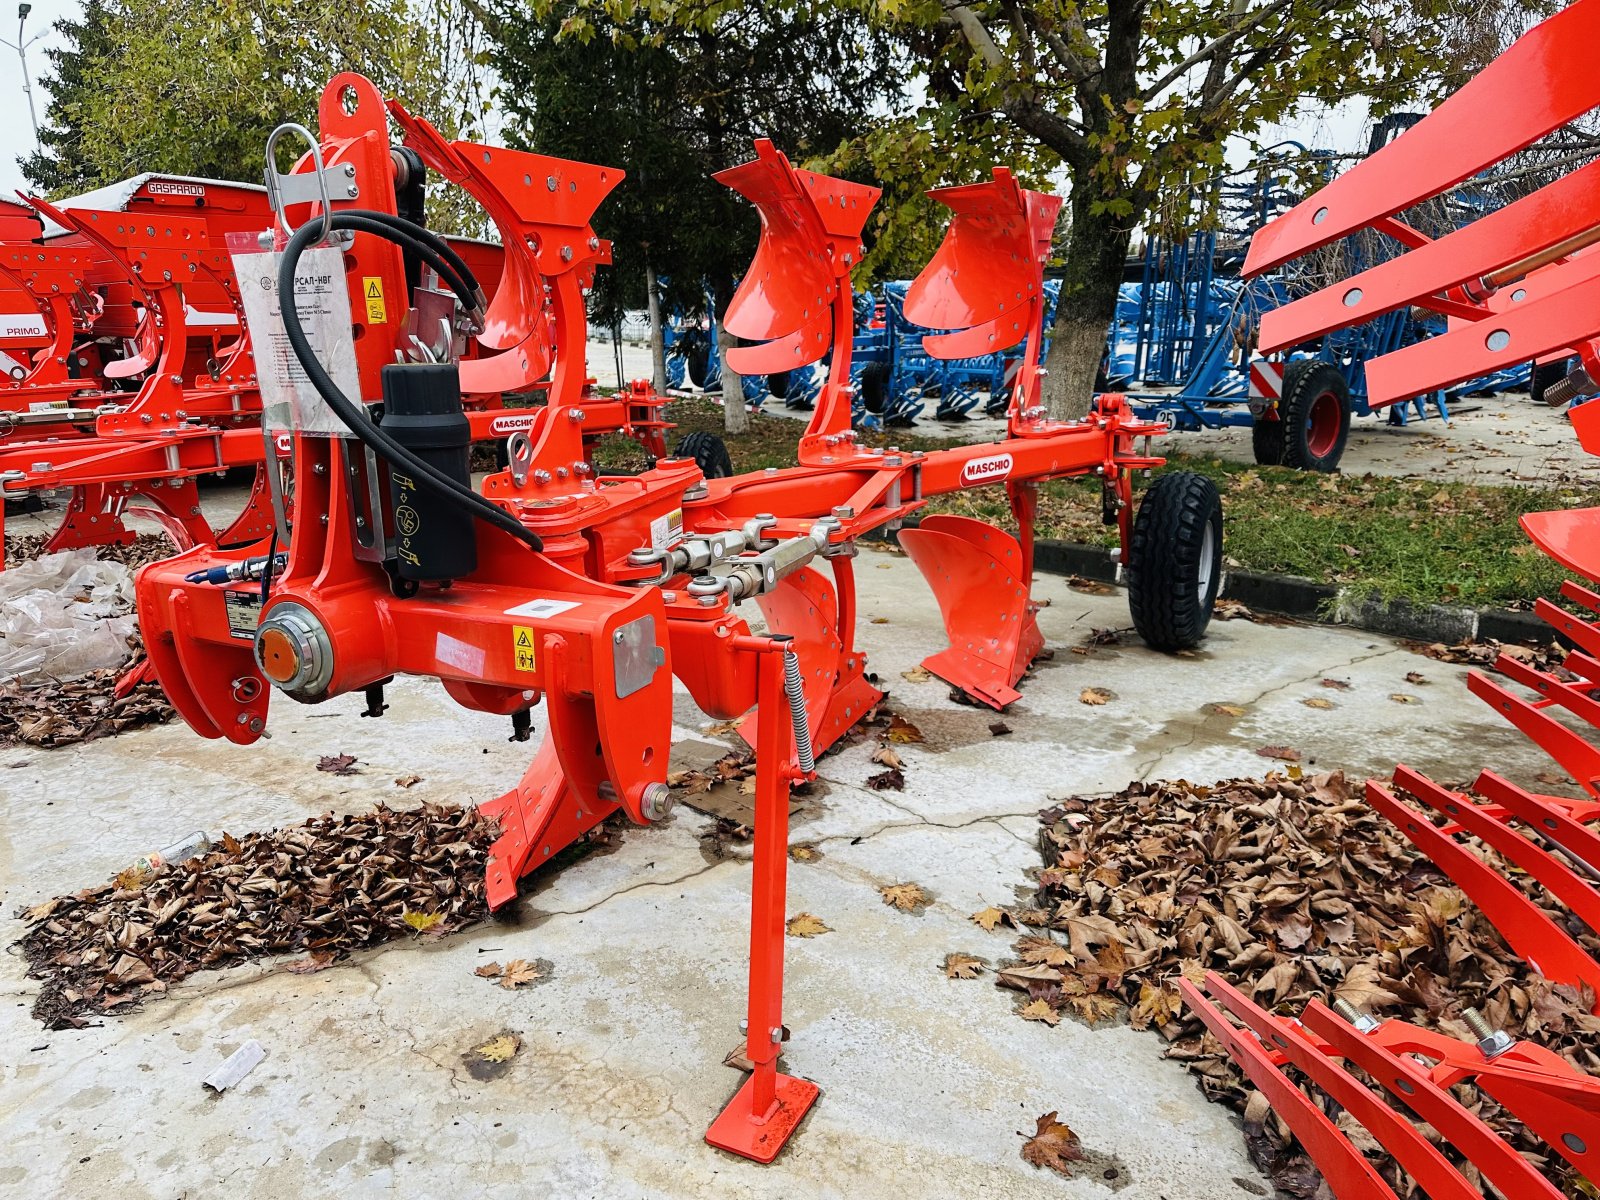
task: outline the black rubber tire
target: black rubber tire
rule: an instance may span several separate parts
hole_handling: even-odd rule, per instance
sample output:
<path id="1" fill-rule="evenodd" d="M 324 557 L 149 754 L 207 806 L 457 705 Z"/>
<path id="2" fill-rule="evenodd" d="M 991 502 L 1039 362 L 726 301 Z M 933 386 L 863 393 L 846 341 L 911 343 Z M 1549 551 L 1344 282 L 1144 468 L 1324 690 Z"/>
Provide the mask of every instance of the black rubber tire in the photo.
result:
<path id="1" fill-rule="evenodd" d="M 705 390 L 706 382 L 709 377 L 710 349 L 708 343 L 697 341 L 687 349 L 685 356 L 685 373 L 686 381 L 697 389 Z"/>
<path id="2" fill-rule="evenodd" d="M 679 439 L 674 451 L 674 458 L 692 458 L 707 479 L 732 477 L 733 472 L 730 456 L 724 441 L 719 435 L 706 431 L 695 431 Z"/>
<path id="3" fill-rule="evenodd" d="M 1165 652 L 1185 650 L 1200 642 L 1210 622 L 1222 575 L 1222 507 L 1219 493 L 1210 479 L 1192 472 L 1175 472 L 1161 476 L 1145 493 L 1134 522 L 1126 574 L 1130 611 L 1137 632 L 1150 648 Z"/>
<path id="4" fill-rule="evenodd" d="M 769 374 L 766 378 L 767 390 L 771 397 L 778 400 L 786 400 L 789 392 L 790 377 L 788 372 Z"/>
<path id="5" fill-rule="evenodd" d="M 1349 388 L 1343 374 L 1331 364 L 1315 359 L 1302 359 L 1290 364 L 1285 373 L 1282 399 L 1279 406 L 1284 442 L 1283 464 L 1298 469 L 1325 472 L 1336 471 L 1347 442 L 1351 418 Z M 1329 414 L 1335 405 L 1337 414 L 1333 428 L 1328 427 Z"/>
<path id="6" fill-rule="evenodd" d="M 1563 359 L 1532 366 L 1529 387 L 1530 400 L 1538 404 L 1545 404 L 1545 392 L 1548 387 L 1567 376 L 1571 360 Z"/>
<path id="7" fill-rule="evenodd" d="M 890 364 L 882 361 L 870 361 L 863 366 L 859 380 L 860 393 L 864 406 L 869 413 L 880 414 L 886 409 L 890 376 Z"/>
<path id="8" fill-rule="evenodd" d="M 1255 462 L 1259 465 L 1279 466 L 1283 464 L 1285 451 L 1284 424 L 1281 418 L 1272 420 L 1257 418 L 1252 422 L 1252 446 Z"/>

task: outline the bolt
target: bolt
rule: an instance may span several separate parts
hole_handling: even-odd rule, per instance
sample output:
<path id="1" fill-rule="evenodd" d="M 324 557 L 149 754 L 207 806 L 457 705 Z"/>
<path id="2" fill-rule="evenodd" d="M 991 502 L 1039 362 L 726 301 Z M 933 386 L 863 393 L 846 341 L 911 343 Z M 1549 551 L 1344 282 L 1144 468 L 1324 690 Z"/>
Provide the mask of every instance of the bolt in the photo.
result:
<path id="1" fill-rule="evenodd" d="M 646 818 L 653 821 L 663 819 L 674 809 L 676 801 L 669 787 L 663 783 L 656 782 L 646 785 L 641 800 L 641 811 Z"/>
<path id="2" fill-rule="evenodd" d="M 835 507 L 832 511 L 832 515 L 841 522 L 852 519 L 856 516 L 853 506 L 844 505 Z"/>
<path id="3" fill-rule="evenodd" d="M 574 257 L 574 252 L 570 244 L 562 246 L 560 254 L 562 261 L 567 262 L 571 262 Z"/>
<path id="4" fill-rule="evenodd" d="M 1469 1007 L 1463 1009 L 1462 1018 L 1477 1039 L 1477 1045 L 1486 1060 L 1491 1060 L 1508 1051 L 1515 1045 L 1514 1040 L 1502 1030 L 1495 1029 L 1477 1009 Z"/>
<path id="5" fill-rule="evenodd" d="M 547 190 L 553 192 L 557 190 L 558 186 L 558 181 L 556 176 L 552 175 L 547 177 L 546 183 L 547 185 Z"/>
<path id="6" fill-rule="evenodd" d="M 146 413 L 140 415 L 140 421 L 145 424 L 152 424 L 154 419 L 151 414 Z"/>
<path id="7" fill-rule="evenodd" d="M 772 1043 L 777 1044 L 781 1043 L 783 1039 L 783 1030 L 781 1026 L 776 1026 L 771 1028 L 770 1033 L 770 1039 Z"/>
<path id="8" fill-rule="evenodd" d="M 1376 1020 L 1343 998 L 1335 997 L 1331 1005 L 1335 1012 L 1362 1033 L 1367 1033 L 1377 1028 L 1379 1024 Z"/>
<path id="9" fill-rule="evenodd" d="M 551 475 L 549 471 L 542 468 L 533 471 L 533 477 L 536 483 L 541 484 L 548 484 L 551 480 Z"/>

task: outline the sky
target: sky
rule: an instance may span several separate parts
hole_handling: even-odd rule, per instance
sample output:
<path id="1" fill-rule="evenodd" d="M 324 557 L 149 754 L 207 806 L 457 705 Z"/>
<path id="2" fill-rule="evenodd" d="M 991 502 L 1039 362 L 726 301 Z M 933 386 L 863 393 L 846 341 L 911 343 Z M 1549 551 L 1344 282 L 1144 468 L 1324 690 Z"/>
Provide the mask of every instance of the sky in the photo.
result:
<path id="1" fill-rule="evenodd" d="M 16 160 L 33 152 L 35 144 L 22 87 L 22 70 L 14 50 L 0 46 L 0 194 L 8 195 L 27 184 Z M 1364 102 L 1342 105 L 1335 109 L 1321 111 L 1268 131 L 1262 140 L 1265 145 L 1283 136 L 1312 145 L 1344 151 L 1364 149 L 1366 141 L 1366 107 Z M 81 9 L 81 0 L 30 0 L 32 9 L 25 26 L 25 38 L 44 32 L 44 36 L 28 48 L 28 70 L 33 82 L 34 103 L 42 121 L 49 94 L 38 82 L 50 65 L 43 51 L 63 40 L 50 28 L 61 16 L 75 16 Z M 17 39 L 16 0 L 0 0 L 0 37 L 14 43 Z M 1241 139 L 1229 145 L 1229 163 L 1241 166 L 1248 157 Z"/>
<path id="2" fill-rule="evenodd" d="M 26 184 L 16 159 L 34 152 L 35 141 L 22 86 L 23 76 L 16 51 L 9 46 L 0 46 L 0 194 L 9 195 Z M 60 17 L 76 15 L 82 9 L 79 0 L 29 0 L 33 8 L 24 25 L 24 40 L 44 31 L 44 36 L 27 49 L 28 74 L 34 79 L 33 100 L 42 123 L 48 96 L 37 81 L 50 65 L 43 51 L 63 40 L 51 28 Z M 17 0 L 0 0 L 0 37 L 13 44 L 17 41 Z"/>

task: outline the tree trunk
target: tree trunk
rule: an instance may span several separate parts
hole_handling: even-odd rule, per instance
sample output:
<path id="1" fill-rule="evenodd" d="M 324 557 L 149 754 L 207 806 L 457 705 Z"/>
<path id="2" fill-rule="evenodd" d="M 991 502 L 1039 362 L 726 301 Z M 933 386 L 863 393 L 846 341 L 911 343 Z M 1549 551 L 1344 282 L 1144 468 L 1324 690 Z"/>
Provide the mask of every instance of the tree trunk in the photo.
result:
<path id="1" fill-rule="evenodd" d="M 657 395 L 665 396 L 668 388 L 664 331 L 659 297 L 656 284 L 656 274 L 652 265 L 646 264 L 647 306 L 650 342 L 652 357 L 652 386 Z"/>
<path id="2" fill-rule="evenodd" d="M 744 433 L 749 427 L 750 419 L 749 412 L 745 402 L 741 376 L 734 371 L 728 360 L 728 352 L 736 340 L 726 330 L 719 315 L 717 322 L 717 338 L 724 412 L 725 431 L 730 434 Z"/>
<path id="3" fill-rule="evenodd" d="M 1101 194 L 1098 183 L 1075 179 L 1064 277 L 1056 312 L 1042 395 L 1050 417 L 1060 419 L 1080 418 L 1088 413 L 1115 309 L 1134 220 L 1089 211 L 1088 196 Z"/>

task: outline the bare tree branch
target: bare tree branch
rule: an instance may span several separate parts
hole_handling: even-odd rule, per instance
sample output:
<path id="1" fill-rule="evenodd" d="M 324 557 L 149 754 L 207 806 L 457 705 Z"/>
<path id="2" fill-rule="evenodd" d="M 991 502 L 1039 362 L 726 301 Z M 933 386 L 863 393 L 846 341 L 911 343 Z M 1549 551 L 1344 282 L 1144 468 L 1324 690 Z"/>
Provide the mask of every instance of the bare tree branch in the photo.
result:
<path id="1" fill-rule="evenodd" d="M 1154 83 L 1144 89 L 1141 94 L 1146 101 L 1152 99 L 1181 78 L 1195 66 L 1202 62 L 1212 59 L 1231 47 L 1238 38 L 1270 17 L 1290 6 L 1293 0 L 1275 0 L 1261 8 L 1242 15 L 1231 28 L 1187 57 Z"/>

